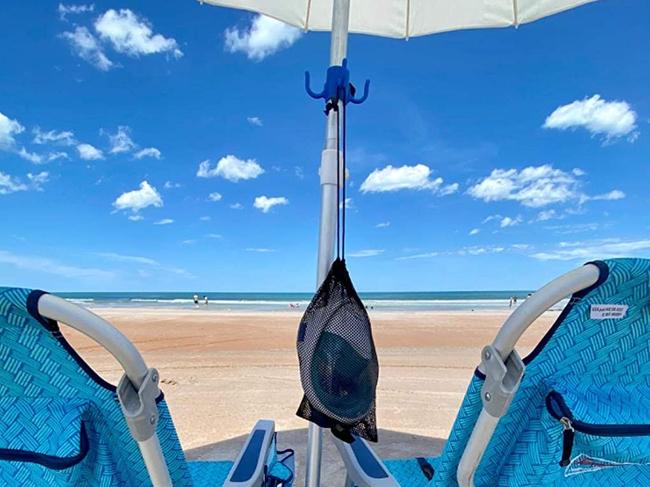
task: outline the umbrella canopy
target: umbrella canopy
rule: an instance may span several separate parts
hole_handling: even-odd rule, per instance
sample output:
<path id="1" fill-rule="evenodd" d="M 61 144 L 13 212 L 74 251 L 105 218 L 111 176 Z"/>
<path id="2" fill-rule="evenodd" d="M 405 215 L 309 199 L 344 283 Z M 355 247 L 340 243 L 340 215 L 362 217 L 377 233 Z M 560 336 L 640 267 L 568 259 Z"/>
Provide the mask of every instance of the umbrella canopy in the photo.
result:
<path id="1" fill-rule="evenodd" d="M 460 29 L 508 27 L 526 23 L 591 2 L 596 0 L 352 0 L 350 3 L 349 32 L 375 35 L 396 38 L 406 38 Z M 333 0 L 202 0 L 207 3 L 261 13 L 305 30 L 320 31 L 330 31 L 332 26 L 332 14 Z"/>

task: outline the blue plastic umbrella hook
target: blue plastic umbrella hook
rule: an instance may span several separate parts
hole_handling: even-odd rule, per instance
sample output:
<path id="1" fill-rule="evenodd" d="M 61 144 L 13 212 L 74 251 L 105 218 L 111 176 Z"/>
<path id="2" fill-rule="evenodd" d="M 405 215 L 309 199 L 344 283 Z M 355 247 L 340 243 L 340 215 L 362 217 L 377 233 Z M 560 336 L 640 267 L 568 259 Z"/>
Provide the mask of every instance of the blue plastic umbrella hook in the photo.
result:
<path id="1" fill-rule="evenodd" d="M 322 92 L 316 92 L 311 89 L 311 78 L 309 72 L 305 71 L 305 88 L 309 96 L 315 99 L 324 99 L 328 102 L 333 101 L 337 102 L 341 101 L 345 104 L 350 103 L 357 104 L 361 104 L 368 98 L 369 90 L 370 80 L 365 80 L 363 95 L 357 98 L 353 95 L 355 91 L 353 86 L 350 82 L 350 73 L 347 64 L 347 59 L 344 59 L 341 65 L 330 66 L 327 71 L 326 80 Z"/>

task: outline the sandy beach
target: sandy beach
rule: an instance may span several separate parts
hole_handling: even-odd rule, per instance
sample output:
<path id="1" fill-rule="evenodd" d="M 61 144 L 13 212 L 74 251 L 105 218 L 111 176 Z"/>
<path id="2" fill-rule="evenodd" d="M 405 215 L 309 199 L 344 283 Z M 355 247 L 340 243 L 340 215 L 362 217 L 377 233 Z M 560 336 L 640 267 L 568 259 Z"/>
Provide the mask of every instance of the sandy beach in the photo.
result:
<path id="1" fill-rule="evenodd" d="M 233 459 L 257 418 L 275 419 L 281 448 L 291 447 L 297 451 L 298 479 L 303 478 L 307 423 L 294 414 L 302 395 L 298 372 L 295 339 L 300 312 L 223 312 L 200 309 L 192 310 L 95 308 L 95 312 L 122 330 L 139 348 L 148 364 L 160 370 L 163 389 L 188 459 Z M 380 430 L 377 450 L 384 459 L 438 453 L 445 441 L 473 370 L 478 363 L 481 348 L 491 340 L 506 317 L 508 312 L 468 312 L 376 312 L 371 315 L 380 364 L 380 379 L 377 394 L 377 414 Z M 71 330 L 66 330 L 66 334 L 85 359 L 106 379 L 115 383 L 121 374 L 116 363 L 92 342 Z M 344 468 L 326 434 L 322 481 L 323 486 L 342 485 Z M 525 354 L 535 345 L 558 313 L 548 311 L 522 338 L 520 353 Z"/>

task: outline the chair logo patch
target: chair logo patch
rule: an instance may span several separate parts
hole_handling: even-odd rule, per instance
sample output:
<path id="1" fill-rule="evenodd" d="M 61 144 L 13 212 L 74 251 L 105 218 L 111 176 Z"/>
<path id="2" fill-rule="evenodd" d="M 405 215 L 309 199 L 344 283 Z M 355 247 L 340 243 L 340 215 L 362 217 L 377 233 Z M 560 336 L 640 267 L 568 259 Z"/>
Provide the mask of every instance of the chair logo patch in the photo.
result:
<path id="1" fill-rule="evenodd" d="M 621 319 L 625 317 L 628 309 L 628 305 L 599 304 L 594 304 L 590 306 L 590 319 L 600 320 L 611 319 Z"/>

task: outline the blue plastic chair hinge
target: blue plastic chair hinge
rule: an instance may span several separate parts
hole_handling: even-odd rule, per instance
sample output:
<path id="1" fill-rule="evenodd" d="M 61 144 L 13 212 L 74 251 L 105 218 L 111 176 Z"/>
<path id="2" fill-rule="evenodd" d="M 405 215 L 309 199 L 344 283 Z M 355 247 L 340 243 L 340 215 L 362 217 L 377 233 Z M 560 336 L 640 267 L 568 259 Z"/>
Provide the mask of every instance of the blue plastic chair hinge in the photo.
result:
<path id="1" fill-rule="evenodd" d="M 348 103 L 361 104 L 368 98 L 370 80 L 365 80 L 363 96 L 356 98 L 356 89 L 350 82 L 350 73 L 347 64 L 347 59 L 344 59 L 341 66 L 336 65 L 328 67 L 324 89 L 319 93 L 315 92 L 311 89 L 309 72 L 305 72 L 305 88 L 310 97 L 317 99 L 322 99 L 326 100 L 327 106 L 326 113 L 332 108 L 337 107 L 339 101 L 347 105 Z"/>

